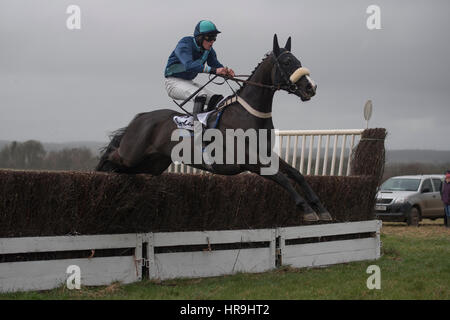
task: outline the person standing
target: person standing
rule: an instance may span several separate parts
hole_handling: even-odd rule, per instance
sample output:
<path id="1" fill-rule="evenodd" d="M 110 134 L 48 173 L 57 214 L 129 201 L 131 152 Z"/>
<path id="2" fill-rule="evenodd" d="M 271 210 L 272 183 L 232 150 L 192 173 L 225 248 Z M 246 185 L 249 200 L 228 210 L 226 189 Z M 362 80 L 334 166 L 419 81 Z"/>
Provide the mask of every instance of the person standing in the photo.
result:
<path id="1" fill-rule="evenodd" d="M 440 193 L 441 191 L 441 198 L 444 204 L 444 209 L 445 213 L 444 220 L 444 225 L 446 225 L 449 229 L 450 227 L 450 170 L 447 170 L 445 174 L 445 179 L 441 184 Z"/>

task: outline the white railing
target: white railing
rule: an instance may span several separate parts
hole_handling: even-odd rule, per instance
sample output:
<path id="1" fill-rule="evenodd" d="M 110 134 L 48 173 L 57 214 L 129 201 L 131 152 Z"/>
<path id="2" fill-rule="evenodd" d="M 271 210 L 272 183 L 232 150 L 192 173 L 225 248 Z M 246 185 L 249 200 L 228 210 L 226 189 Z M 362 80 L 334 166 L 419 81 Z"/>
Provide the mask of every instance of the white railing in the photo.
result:
<path id="1" fill-rule="evenodd" d="M 178 278 L 192 278 L 218 276 L 240 272 L 251 273 L 258 273 L 289 265 L 296 268 L 324 266 L 355 261 L 375 260 L 381 257 L 381 248 L 380 233 L 382 222 L 378 220 L 363 221 L 306 226 L 283 227 L 262 229 L 173 232 L 128 234 L 39 237 L 0 238 L 0 258 L 8 256 L 15 259 L 9 262 L 0 259 L 0 292 L 8 292 L 38 290 L 47 290 L 66 285 L 72 276 L 69 267 L 78 266 L 81 286 L 109 285 L 114 282 L 130 283 L 140 281 L 144 278 L 159 280 Z M 90 250 L 90 256 L 75 258 L 51 257 L 55 252 L 68 251 Z M 109 257 L 104 257 L 97 252 L 101 249 L 122 249 L 131 248 L 132 252 L 125 256 L 111 253 Z M 325 239 L 326 236 L 354 235 L 349 240 Z M 13 261 L 27 256 L 30 261 Z M 51 254 L 45 260 L 39 254 Z M 175 245 L 179 250 L 171 250 Z M 309 239 L 305 244 L 304 239 Z M 227 245 L 221 247 L 215 245 Z"/>
<path id="2" fill-rule="evenodd" d="M 142 280 L 143 234 L 116 234 L 114 235 L 95 235 L 38 237 L 0 238 L 0 256 L 23 257 L 27 255 L 48 254 L 47 258 L 41 257 L 29 257 L 30 261 L 23 261 L 5 262 L 0 258 L 0 292 L 7 292 L 37 290 L 49 290 L 60 286 L 66 283 L 70 266 L 78 266 L 81 279 L 83 285 L 108 285 L 116 281 L 124 283 L 130 283 Z M 119 249 L 124 250 L 124 248 L 133 248 L 133 252 L 128 255 L 113 255 L 108 257 L 96 256 L 96 251 L 107 249 Z M 64 252 L 76 251 L 81 252 L 88 250 L 92 252 L 90 256 L 74 258 L 51 258 L 57 252 Z"/>
<path id="3" fill-rule="evenodd" d="M 278 138 L 277 151 L 281 158 L 297 169 L 303 174 L 310 175 L 345 175 L 350 175 L 351 161 L 352 150 L 357 144 L 364 129 L 337 129 L 335 130 L 278 130 L 277 133 Z M 338 145 L 340 149 L 338 153 Z M 306 164 L 306 172 L 305 169 L 305 162 Z M 300 139 L 301 143 L 299 147 Z M 329 157 L 331 151 L 331 157 Z"/>
<path id="4" fill-rule="evenodd" d="M 297 169 L 303 174 L 310 175 L 335 175 L 339 176 L 346 175 L 350 175 L 351 161 L 352 150 L 357 144 L 364 129 L 332 129 L 330 130 L 275 130 L 277 138 L 275 146 L 275 150 L 280 157 Z M 203 173 L 204 171 L 193 168 L 183 164 L 171 164 L 167 172 L 180 173 Z"/>

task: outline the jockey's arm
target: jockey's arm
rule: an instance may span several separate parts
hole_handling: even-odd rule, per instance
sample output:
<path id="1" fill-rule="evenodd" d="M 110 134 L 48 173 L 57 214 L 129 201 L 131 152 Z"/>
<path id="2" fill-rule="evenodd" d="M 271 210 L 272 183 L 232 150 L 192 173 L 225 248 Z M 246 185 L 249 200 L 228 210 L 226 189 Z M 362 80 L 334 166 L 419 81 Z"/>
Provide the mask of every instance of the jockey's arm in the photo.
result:
<path id="1" fill-rule="evenodd" d="M 208 57 L 207 61 L 208 67 L 209 65 L 212 69 L 211 73 L 213 73 L 226 76 L 234 77 L 234 71 L 230 68 L 225 67 L 218 61 L 217 56 L 214 50 L 211 47 L 211 51 Z"/>
<path id="2" fill-rule="evenodd" d="M 205 68 L 201 59 L 193 60 L 191 47 L 188 44 L 181 42 L 176 46 L 175 53 L 180 62 L 184 65 L 186 71 L 188 72 L 205 73 L 203 72 L 212 73 L 210 72 L 212 68 Z"/>

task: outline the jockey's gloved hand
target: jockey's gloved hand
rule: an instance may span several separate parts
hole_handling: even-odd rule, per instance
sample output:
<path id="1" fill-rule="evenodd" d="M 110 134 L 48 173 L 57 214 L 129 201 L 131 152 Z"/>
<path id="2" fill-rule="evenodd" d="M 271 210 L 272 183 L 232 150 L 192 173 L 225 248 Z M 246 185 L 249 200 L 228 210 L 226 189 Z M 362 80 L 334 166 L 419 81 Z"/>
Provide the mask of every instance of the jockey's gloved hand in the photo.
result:
<path id="1" fill-rule="evenodd" d="M 234 77 L 235 75 L 234 71 L 230 68 L 227 68 L 226 66 L 227 74 L 229 77 Z"/>
<path id="2" fill-rule="evenodd" d="M 218 68 L 216 69 L 216 73 L 214 74 L 220 75 L 232 77 L 234 77 L 234 75 L 235 75 L 233 70 L 226 67 L 224 68 Z"/>

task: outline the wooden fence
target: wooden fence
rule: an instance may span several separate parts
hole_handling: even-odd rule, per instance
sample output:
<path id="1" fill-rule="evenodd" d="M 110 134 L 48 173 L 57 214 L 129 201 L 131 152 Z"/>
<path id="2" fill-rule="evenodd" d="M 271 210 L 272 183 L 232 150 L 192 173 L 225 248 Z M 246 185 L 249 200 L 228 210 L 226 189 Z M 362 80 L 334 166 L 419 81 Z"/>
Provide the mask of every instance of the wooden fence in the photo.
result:
<path id="1" fill-rule="evenodd" d="M 379 259 L 381 246 L 380 237 L 381 220 L 266 229 L 129 234 L 78 236 L 0 238 L 0 292 L 39 290 L 47 290 L 66 284 L 68 266 L 75 265 L 81 269 L 81 285 L 106 285 L 116 281 L 127 283 L 139 281 L 143 278 L 157 279 L 161 280 L 188 277 L 207 277 L 246 272 L 251 273 L 268 271 L 279 266 L 290 265 L 294 267 L 314 267 L 346 262 Z M 49 255 L 69 251 L 78 252 L 89 249 L 89 255 L 80 258 L 68 259 L 56 258 L 50 260 Z M 109 256 L 96 257 L 96 252 L 112 250 Z M 128 255 L 118 255 L 119 249 L 128 250 Z M 16 261 L 27 256 L 29 261 Z"/>
<path id="2" fill-rule="evenodd" d="M 14 291 L 43 290 L 51 289 L 59 286 L 65 282 L 68 276 L 66 272 L 69 266 L 76 265 L 81 269 L 81 284 L 86 285 L 107 285 L 115 281 L 119 281 L 123 283 L 131 283 L 142 279 L 142 269 L 136 262 L 141 260 L 143 240 L 143 234 L 120 234 L 115 235 L 73 236 L 39 237 L 7 238 L 0 239 L 0 257 L 22 257 L 32 254 L 36 256 L 36 261 L 0 262 L 0 292 Z M 70 251 L 83 251 L 88 249 L 93 257 L 70 259 L 42 260 L 52 254 Z M 134 248 L 133 255 L 127 256 L 95 257 L 95 250 L 114 249 Z"/>

